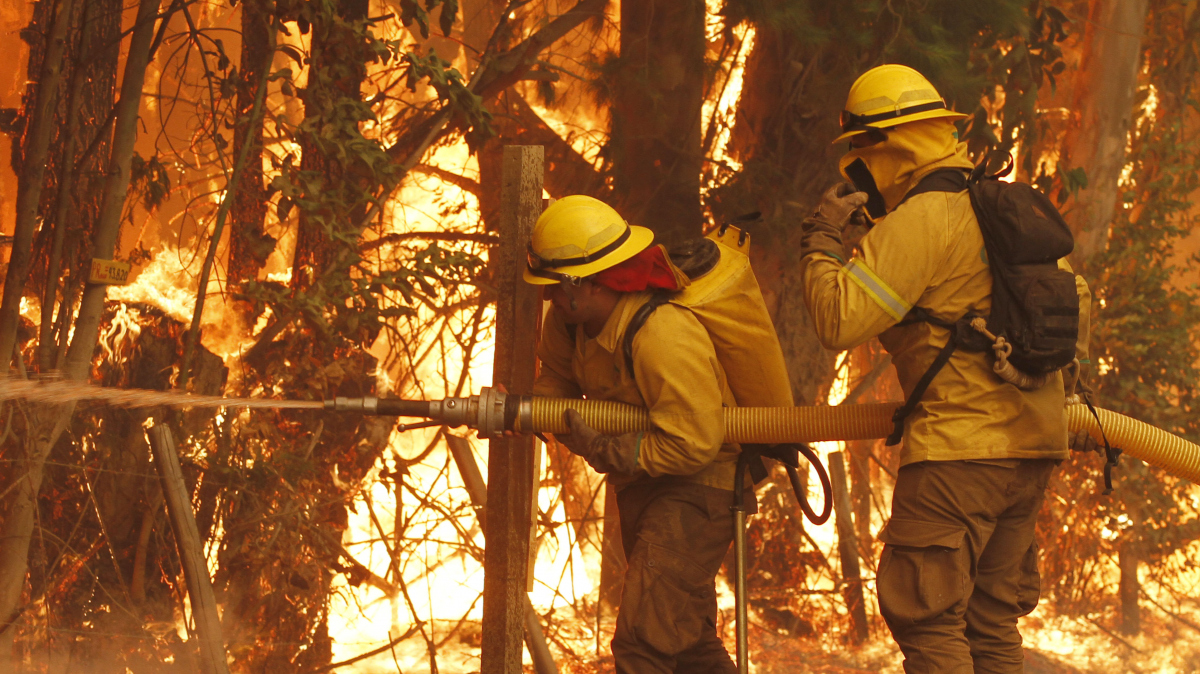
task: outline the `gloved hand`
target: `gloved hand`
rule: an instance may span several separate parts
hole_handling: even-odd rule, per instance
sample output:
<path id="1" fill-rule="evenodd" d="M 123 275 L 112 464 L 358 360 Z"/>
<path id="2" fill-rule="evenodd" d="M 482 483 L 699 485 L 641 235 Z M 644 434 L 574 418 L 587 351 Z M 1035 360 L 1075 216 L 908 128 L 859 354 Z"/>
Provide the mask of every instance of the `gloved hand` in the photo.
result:
<path id="1" fill-rule="evenodd" d="M 848 183 L 838 183 L 825 192 L 816 211 L 802 222 L 801 258 L 816 252 L 823 252 L 833 256 L 840 260 L 844 260 L 846 254 L 843 246 L 842 231 L 851 220 L 851 216 L 868 201 L 867 193 L 856 192 L 854 187 Z"/>
<path id="2" fill-rule="evenodd" d="M 581 415 L 575 409 L 567 409 L 564 413 L 564 420 L 572 431 L 568 434 L 556 436 L 557 440 L 564 445 L 573 453 L 583 458 L 597 473 L 632 473 L 637 470 L 638 448 L 641 434 L 633 433 L 618 436 L 602 435 L 586 424 Z"/>
<path id="3" fill-rule="evenodd" d="M 1069 445 L 1072 451 L 1081 452 L 1094 452 L 1100 454 L 1104 452 L 1103 444 L 1094 439 L 1085 429 L 1080 429 L 1070 436 L 1069 441 Z"/>

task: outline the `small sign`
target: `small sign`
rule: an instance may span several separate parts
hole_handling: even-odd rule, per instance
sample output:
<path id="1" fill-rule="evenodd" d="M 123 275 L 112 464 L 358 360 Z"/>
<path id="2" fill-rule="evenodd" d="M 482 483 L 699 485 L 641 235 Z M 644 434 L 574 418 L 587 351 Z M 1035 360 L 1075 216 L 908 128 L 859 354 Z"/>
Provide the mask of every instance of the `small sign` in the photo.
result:
<path id="1" fill-rule="evenodd" d="M 120 261 L 100 259 L 93 258 L 88 281 L 94 284 L 123 285 L 127 284 L 131 265 Z"/>

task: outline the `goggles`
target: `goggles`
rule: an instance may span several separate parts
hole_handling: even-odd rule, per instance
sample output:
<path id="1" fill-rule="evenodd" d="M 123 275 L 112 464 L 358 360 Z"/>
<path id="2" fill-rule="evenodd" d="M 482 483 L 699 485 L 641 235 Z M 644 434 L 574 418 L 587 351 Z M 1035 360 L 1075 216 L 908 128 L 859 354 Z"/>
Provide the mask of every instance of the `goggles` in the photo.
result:
<path id="1" fill-rule="evenodd" d="M 632 231 L 627 224 L 625 230 L 614 241 L 591 253 L 569 258 L 544 258 L 533 250 L 532 243 L 527 244 L 527 269 L 532 275 L 574 285 L 579 285 L 583 278 L 553 270 L 558 268 L 584 265 L 602 258 L 616 250 L 630 238 Z"/>
<path id="2" fill-rule="evenodd" d="M 546 270 L 540 270 L 529 268 L 529 273 L 535 276 L 574 286 L 578 286 L 584 281 L 582 277 Z"/>
<path id="3" fill-rule="evenodd" d="M 870 115 L 857 115 L 845 110 L 841 111 L 840 122 L 843 132 L 867 130 L 877 128 L 870 125 L 885 121 L 892 120 L 922 112 L 943 109 L 947 109 L 944 100 L 927 103 Z"/>

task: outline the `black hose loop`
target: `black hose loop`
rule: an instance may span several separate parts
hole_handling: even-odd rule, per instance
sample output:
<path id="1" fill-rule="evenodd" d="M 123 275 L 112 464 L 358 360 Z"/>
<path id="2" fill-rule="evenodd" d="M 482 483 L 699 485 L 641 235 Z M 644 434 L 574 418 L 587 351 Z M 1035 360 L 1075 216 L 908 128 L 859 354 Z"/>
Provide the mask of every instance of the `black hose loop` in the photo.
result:
<path id="1" fill-rule="evenodd" d="M 805 444 L 797 443 L 795 446 L 814 468 L 821 484 L 823 495 L 823 509 L 820 515 L 816 514 L 808 500 L 807 495 L 796 468 L 789 465 L 785 465 L 793 490 L 799 505 L 808 520 L 815 525 L 824 524 L 829 518 L 832 512 L 833 503 L 831 482 L 826 468 L 814 451 Z"/>

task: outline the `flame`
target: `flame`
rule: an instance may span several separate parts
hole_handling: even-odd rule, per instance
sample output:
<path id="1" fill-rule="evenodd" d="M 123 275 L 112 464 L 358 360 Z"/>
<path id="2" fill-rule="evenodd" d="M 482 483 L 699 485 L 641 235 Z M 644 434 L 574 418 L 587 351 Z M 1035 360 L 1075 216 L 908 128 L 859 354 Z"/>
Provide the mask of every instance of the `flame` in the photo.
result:
<path id="1" fill-rule="evenodd" d="M 826 395 L 827 404 L 833 406 L 840 404 L 849 394 L 850 388 L 850 351 L 842 351 L 835 357 L 835 377 Z M 826 457 L 830 452 L 845 451 L 845 442 L 839 441 L 829 441 L 827 442 L 813 443 L 813 447 L 821 457 Z"/>
<path id="2" fill-rule="evenodd" d="M 41 307 L 39 302 L 34 298 L 27 295 L 20 298 L 19 311 L 20 315 L 30 321 L 36 326 L 40 325 L 41 319 Z"/>
<path id="3" fill-rule="evenodd" d="M 755 44 L 755 29 L 748 24 L 744 23 L 734 27 L 732 31 L 738 45 L 734 53 L 724 85 L 716 99 L 706 100 L 703 105 L 703 117 L 717 126 L 711 150 L 712 161 L 726 167 L 733 172 L 741 171 L 742 164 L 727 153 L 733 124 L 744 83 L 746 61 Z"/>

